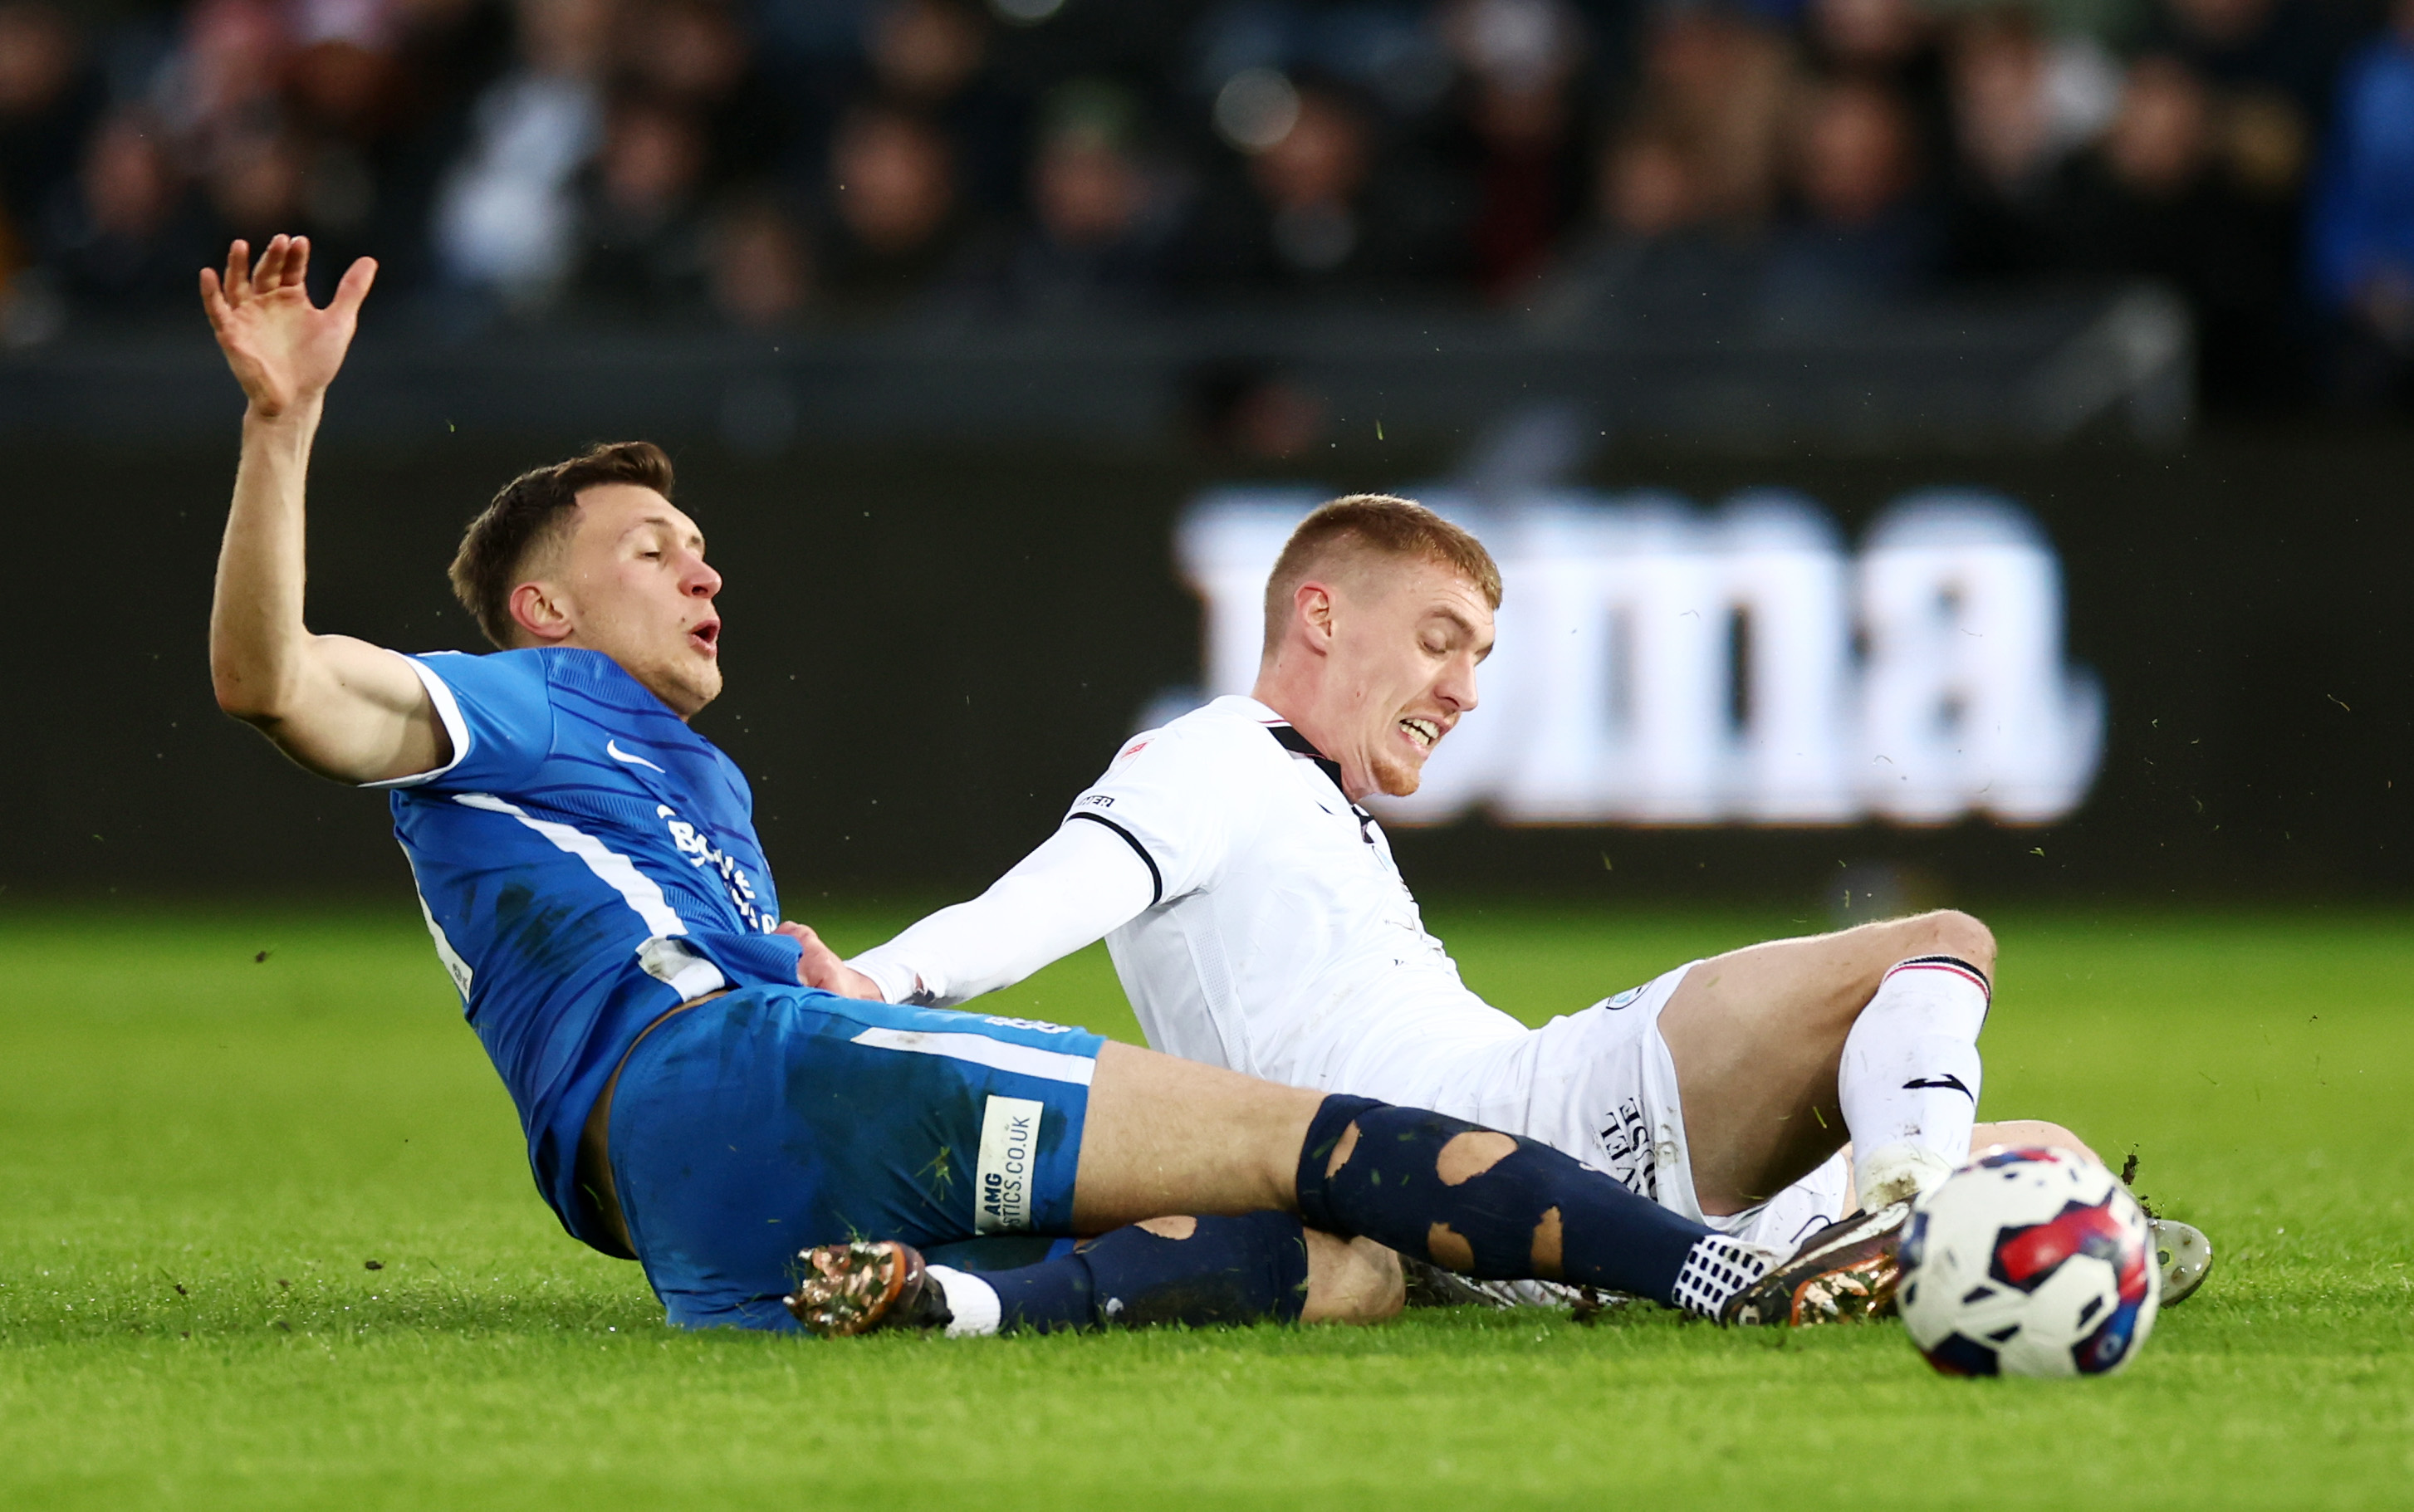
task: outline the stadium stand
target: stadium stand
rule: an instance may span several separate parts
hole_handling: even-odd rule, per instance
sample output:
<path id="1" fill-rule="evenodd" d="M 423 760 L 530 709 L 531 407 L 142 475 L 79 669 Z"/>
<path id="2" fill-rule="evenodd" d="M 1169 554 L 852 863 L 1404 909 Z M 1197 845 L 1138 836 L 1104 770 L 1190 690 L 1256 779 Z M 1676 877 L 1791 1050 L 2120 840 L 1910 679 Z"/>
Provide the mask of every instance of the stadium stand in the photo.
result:
<path id="1" fill-rule="evenodd" d="M 2413 0 L 197 0 L 170 4 L 0 1 L 0 339 L 25 349 L 190 317 L 191 274 L 231 236 L 307 231 L 323 278 L 362 252 L 383 262 L 382 300 L 440 334 L 638 327 L 842 333 L 931 319 L 1076 323 L 1248 307 L 1491 319 L 1532 334 L 1610 328 L 1676 337 L 1707 322 L 1806 334 L 1882 327 L 1945 300 L 2049 299 L 2149 278 L 2185 301 L 2207 408 L 2234 413 L 2404 405 L 2414 354 Z"/>

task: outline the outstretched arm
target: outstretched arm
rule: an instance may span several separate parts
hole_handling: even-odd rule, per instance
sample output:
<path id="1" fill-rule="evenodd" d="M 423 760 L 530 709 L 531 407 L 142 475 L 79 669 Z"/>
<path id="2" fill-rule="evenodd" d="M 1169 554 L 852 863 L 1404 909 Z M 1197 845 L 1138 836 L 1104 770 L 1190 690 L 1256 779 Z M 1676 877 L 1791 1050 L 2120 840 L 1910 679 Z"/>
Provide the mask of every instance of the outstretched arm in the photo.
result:
<path id="1" fill-rule="evenodd" d="M 1120 836 L 1095 823 L 1069 822 L 978 897 L 932 913 L 882 946 L 844 962 L 801 925 L 783 927 L 805 946 L 799 974 L 806 985 L 857 998 L 949 1005 L 1012 985 L 1063 956 L 1092 943 L 1151 907 L 1155 887 L 1146 864 Z"/>
<path id="2" fill-rule="evenodd" d="M 426 690 L 403 658 L 357 639 L 312 634 L 305 624 L 305 477 L 327 388 L 339 370 L 376 269 L 366 258 L 353 263 L 326 309 L 312 306 L 305 289 L 307 241 L 277 236 L 251 269 L 246 242 L 232 244 L 225 274 L 201 271 L 201 296 L 217 339 L 248 400 L 234 495 L 218 563 L 210 630 L 211 669 L 219 707 L 255 726 L 302 766 L 335 779 L 365 783 L 435 770 L 451 758 L 450 742 Z"/>

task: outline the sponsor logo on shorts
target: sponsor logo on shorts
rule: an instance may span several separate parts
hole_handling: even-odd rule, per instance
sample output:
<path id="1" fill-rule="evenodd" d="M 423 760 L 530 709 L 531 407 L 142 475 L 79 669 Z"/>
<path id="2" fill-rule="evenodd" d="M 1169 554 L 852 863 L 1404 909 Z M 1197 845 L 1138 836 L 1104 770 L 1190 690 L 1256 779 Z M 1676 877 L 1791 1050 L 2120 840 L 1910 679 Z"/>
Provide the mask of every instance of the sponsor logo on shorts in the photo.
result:
<path id="1" fill-rule="evenodd" d="M 1100 808 L 1110 808 L 1114 802 L 1113 796 L 1109 794 L 1091 793 L 1077 800 L 1077 806 L 1085 806 Z"/>
<path id="2" fill-rule="evenodd" d="M 1035 1019 L 997 1015 L 984 1016 L 983 1022 L 993 1027 L 1015 1029 L 1051 1034 L 1063 1034 L 1076 1031 L 1070 1027 Z"/>
<path id="3" fill-rule="evenodd" d="M 1627 989 L 1603 1001 L 1600 1005 L 1603 1010 L 1614 1011 L 1620 1010 L 1633 1003 L 1644 992 L 1648 984 Z"/>
<path id="4" fill-rule="evenodd" d="M 1638 1099 L 1626 1098 L 1611 1110 L 1599 1132 L 1606 1172 L 1636 1194 L 1656 1201 L 1658 1162 L 1647 1122 Z"/>
<path id="5" fill-rule="evenodd" d="M 1032 1175 L 1044 1106 L 1040 1101 L 991 1095 L 987 1102 L 976 1167 L 975 1227 L 976 1234 L 1006 1234 L 1029 1232 L 1033 1225 Z"/>

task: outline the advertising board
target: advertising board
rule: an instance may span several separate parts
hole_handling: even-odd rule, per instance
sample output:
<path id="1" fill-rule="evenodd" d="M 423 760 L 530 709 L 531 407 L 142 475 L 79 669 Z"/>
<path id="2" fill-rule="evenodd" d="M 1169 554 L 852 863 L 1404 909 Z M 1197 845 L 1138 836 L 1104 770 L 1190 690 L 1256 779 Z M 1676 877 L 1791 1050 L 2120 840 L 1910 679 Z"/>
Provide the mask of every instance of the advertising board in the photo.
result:
<path id="1" fill-rule="evenodd" d="M 2035 518 L 2006 497 L 1968 491 L 1915 491 L 1886 507 L 1849 550 L 1828 513 L 1798 492 L 1744 490 L 1706 511 L 1668 493 L 1553 492 L 1481 504 L 1442 492 L 1419 497 L 1483 539 L 1499 562 L 1504 588 L 1496 649 L 1479 673 L 1480 704 L 1436 751 L 1418 794 L 1381 805 L 1387 822 L 1433 824 L 1479 809 L 1508 824 L 1847 824 L 1873 818 L 1909 824 L 1945 823 L 1974 813 L 2015 824 L 2047 824 L 2073 813 L 2086 797 L 2105 747 L 2106 700 L 2093 674 L 2064 663 L 2062 567 Z M 1266 579 L 1292 526 L 1325 496 L 1312 490 L 1221 489 L 1200 496 L 1183 515 L 1174 540 L 1180 572 L 1203 602 L 1205 695 L 1248 691 L 1259 663 Z M 1178 713 L 1178 694 L 1151 714 Z"/>

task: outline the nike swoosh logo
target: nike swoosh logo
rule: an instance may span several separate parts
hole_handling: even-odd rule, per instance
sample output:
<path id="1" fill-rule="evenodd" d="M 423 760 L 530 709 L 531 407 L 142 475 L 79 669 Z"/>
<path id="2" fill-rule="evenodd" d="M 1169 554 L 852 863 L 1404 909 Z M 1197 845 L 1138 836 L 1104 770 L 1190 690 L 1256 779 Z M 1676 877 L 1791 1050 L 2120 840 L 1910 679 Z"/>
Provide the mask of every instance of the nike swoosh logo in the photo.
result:
<path id="1" fill-rule="evenodd" d="M 607 738 L 606 751 L 609 756 L 621 763 L 644 766 L 667 776 L 665 769 L 645 758 L 628 753 L 619 749 L 614 740 Z"/>
<path id="2" fill-rule="evenodd" d="M 1956 1076 L 1948 1074 L 1941 1077 L 1912 1080 L 1903 1084 L 1904 1090 L 1949 1090 L 1960 1091 L 1966 1096 L 1970 1096 L 1974 1104 L 1974 1094 Z"/>

